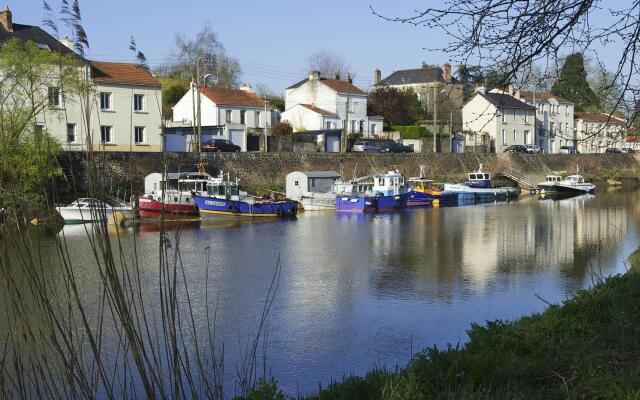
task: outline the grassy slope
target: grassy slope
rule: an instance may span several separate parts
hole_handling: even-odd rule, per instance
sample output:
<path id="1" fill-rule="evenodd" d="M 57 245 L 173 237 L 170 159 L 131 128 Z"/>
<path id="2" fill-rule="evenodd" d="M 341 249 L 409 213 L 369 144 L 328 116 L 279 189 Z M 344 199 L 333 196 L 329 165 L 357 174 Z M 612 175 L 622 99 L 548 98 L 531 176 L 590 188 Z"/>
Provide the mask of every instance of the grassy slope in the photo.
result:
<path id="1" fill-rule="evenodd" d="M 640 274 L 611 277 L 590 291 L 581 291 L 572 299 L 559 306 L 551 306 L 544 313 L 522 318 L 513 322 L 495 321 L 483 326 L 474 325 L 471 329 L 469 342 L 461 348 L 429 349 L 417 355 L 408 367 L 395 374 L 376 370 L 363 378 L 355 377 L 346 378 L 343 382 L 333 384 L 306 398 L 313 399 L 423 399 L 456 398 L 474 399 L 503 398 L 515 399 L 534 398 L 554 399 L 579 398 L 640 398 Z M 259 399 L 275 398 L 275 385 L 269 390 L 263 386 Z"/>

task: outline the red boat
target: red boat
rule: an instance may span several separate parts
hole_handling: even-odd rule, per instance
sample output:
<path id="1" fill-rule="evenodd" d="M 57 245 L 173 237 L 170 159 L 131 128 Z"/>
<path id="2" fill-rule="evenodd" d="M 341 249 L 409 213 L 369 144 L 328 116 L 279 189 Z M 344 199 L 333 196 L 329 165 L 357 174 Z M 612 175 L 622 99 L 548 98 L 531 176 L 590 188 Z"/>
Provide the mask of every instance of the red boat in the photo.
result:
<path id="1" fill-rule="evenodd" d="M 158 173 L 154 173 L 150 174 L 145 177 L 145 195 L 137 198 L 137 217 L 143 219 L 159 219 L 163 217 L 166 219 L 199 219 L 199 213 L 196 204 L 193 200 L 193 195 L 199 195 L 206 190 L 207 183 L 212 177 L 204 172 L 185 172 L 183 173 L 168 173 L 165 175 Z"/>

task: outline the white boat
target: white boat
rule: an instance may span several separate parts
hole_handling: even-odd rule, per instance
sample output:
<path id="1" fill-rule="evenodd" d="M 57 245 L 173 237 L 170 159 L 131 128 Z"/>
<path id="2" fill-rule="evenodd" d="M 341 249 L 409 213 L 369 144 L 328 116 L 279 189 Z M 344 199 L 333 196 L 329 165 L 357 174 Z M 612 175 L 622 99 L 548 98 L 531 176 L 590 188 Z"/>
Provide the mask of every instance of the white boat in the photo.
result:
<path id="1" fill-rule="evenodd" d="M 556 175 L 547 175 L 544 182 L 540 182 L 538 185 L 538 189 L 539 189 L 541 194 L 548 193 L 556 193 L 557 189 L 556 185 L 564 179 L 560 176 Z"/>
<path id="2" fill-rule="evenodd" d="M 586 183 L 582 175 L 570 175 L 565 179 L 558 182 L 555 186 L 556 192 L 561 193 L 571 193 L 575 194 L 588 193 L 595 193 L 595 185 L 591 183 Z"/>
<path id="3" fill-rule="evenodd" d="M 134 208 L 127 206 L 112 206 L 100 200 L 89 198 L 80 198 L 66 206 L 60 206 L 56 208 L 66 223 L 78 223 L 95 222 L 111 218 L 115 212 L 121 212 L 126 219 L 132 219 L 134 215 Z"/>
<path id="4" fill-rule="evenodd" d="M 518 192 L 516 188 L 510 187 L 495 187 L 491 182 L 491 174 L 482 170 L 482 163 L 478 170 L 468 174 L 468 181 L 459 184 L 447 183 L 444 184 L 444 191 L 452 192 L 456 193 L 460 196 L 472 196 L 476 198 L 496 197 L 503 198 L 507 198 L 516 197 Z"/>
<path id="5" fill-rule="evenodd" d="M 360 178 L 356 178 L 346 182 L 341 181 L 337 181 L 333 183 L 331 191 L 327 192 L 305 192 L 301 194 L 298 201 L 301 203 L 305 211 L 315 211 L 336 210 L 336 196 L 341 195 L 347 195 L 364 193 L 373 189 L 373 179 L 371 175 Z"/>

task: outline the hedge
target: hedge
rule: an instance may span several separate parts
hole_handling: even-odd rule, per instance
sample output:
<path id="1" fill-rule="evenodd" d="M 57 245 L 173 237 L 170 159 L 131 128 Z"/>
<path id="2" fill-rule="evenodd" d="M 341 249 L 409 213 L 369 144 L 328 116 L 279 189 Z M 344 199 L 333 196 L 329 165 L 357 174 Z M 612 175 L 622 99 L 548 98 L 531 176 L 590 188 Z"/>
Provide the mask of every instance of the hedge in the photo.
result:
<path id="1" fill-rule="evenodd" d="M 428 134 L 427 130 L 425 126 L 418 126 L 415 125 L 411 126 L 392 126 L 392 129 L 401 133 L 403 139 L 420 139 Z"/>

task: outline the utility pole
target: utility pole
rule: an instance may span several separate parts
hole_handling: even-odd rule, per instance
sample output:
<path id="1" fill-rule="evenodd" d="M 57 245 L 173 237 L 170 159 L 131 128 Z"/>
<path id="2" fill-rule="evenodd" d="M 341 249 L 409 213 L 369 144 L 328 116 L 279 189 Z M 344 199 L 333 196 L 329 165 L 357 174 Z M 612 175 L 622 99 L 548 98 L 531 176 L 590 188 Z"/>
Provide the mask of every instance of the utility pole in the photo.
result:
<path id="1" fill-rule="evenodd" d="M 450 115 L 450 126 L 449 124 L 450 130 L 449 128 L 450 134 L 450 152 L 453 152 L 453 110 L 452 103 L 453 102 L 449 101 Z"/>
<path id="2" fill-rule="evenodd" d="M 200 74 L 200 62 L 202 58 L 201 56 L 196 59 L 196 84 L 197 106 L 197 154 L 200 155 L 201 149 L 201 132 L 202 128 L 201 123 L 201 95 L 199 85 L 201 77 Z"/>
<path id="3" fill-rule="evenodd" d="M 344 137 L 342 141 L 343 142 L 342 151 L 346 153 L 347 151 L 348 126 L 349 118 L 349 114 L 350 92 L 350 75 L 348 72 L 347 77 L 347 97 L 345 107 L 345 112 L 344 133 Z"/>
<path id="4" fill-rule="evenodd" d="M 438 92 L 437 83 L 435 87 L 434 85 L 434 133 L 433 152 L 437 154 L 437 132 L 438 128 L 437 119 L 437 100 Z"/>
<path id="5" fill-rule="evenodd" d="M 268 102 L 267 99 L 264 99 L 264 153 L 268 152 L 268 145 L 267 126 L 267 106 Z"/>

